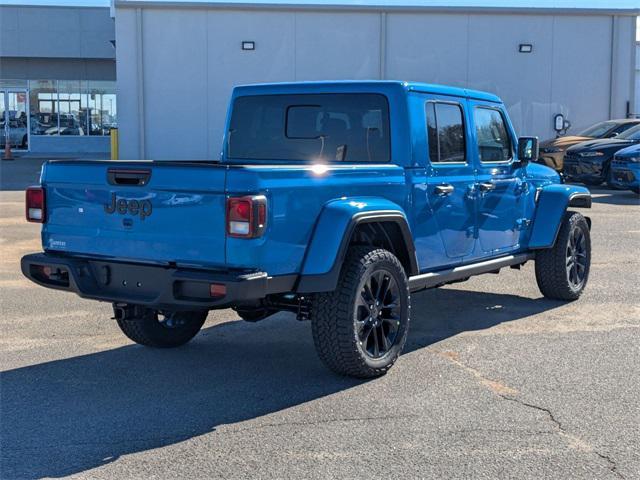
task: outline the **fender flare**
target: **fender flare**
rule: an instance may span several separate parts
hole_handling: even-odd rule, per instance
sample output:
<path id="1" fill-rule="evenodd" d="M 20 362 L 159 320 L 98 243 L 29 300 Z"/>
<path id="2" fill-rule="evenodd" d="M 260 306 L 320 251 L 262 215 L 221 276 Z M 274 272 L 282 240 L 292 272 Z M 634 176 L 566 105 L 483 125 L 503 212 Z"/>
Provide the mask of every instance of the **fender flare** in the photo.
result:
<path id="1" fill-rule="evenodd" d="M 528 244 L 529 249 L 544 249 L 553 247 L 557 237 L 563 217 L 568 207 L 591 208 L 592 200 L 590 191 L 584 187 L 573 185 L 555 184 L 545 186 L 539 189 L 536 195 L 535 213 L 531 233 Z M 590 227 L 592 223 L 588 217 L 587 221 Z"/>
<path id="2" fill-rule="evenodd" d="M 404 245 L 399 247 L 407 250 L 407 277 L 418 273 L 418 266 L 413 239 L 406 216 L 400 206 L 384 199 L 359 199 L 343 199 L 332 201 L 325 205 L 315 226 L 304 257 L 300 276 L 295 291 L 299 293 L 307 293 L 331 291 L 335 290 L 353 233 L 359 225 L 367 223 L 394 223 L 399 229 Z"/>

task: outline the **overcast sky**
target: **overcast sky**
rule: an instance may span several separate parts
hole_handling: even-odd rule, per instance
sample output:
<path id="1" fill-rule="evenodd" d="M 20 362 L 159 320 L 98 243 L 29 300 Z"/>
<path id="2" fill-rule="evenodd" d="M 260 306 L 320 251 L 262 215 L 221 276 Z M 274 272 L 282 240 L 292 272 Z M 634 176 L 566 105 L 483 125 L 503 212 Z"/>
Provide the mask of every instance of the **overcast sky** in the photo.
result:
<path id="1" fill-rule="evenodd" d="M 401 5 L 426 5 L 449 6 L 479 6 L 512 7 L 517 6 L 521 7 L 572 8 L 640 8 L 640 0 L 341 0 L 226 0 L 232 3 L 287 3 L 310 4 L 339 4 L 346 3 L 350 4 Z M 0 0 L 0 5 L 55 5 L 78 6 L 109 6 L 110 0 Z M 169 1 L 175 3 L 181 0 L 150 0 L 154 1 Z M 186 0 L 191 2 L 198 1 L 206 2 L 210 0 Z M 218 0 L 224 3 L 225 0 Z"/>
<path id="2" fill-rule="evenodd" d="M 110 0 L 0 0 L 0 5 L 45 5 L 68 6 L 110 6 Z"/>

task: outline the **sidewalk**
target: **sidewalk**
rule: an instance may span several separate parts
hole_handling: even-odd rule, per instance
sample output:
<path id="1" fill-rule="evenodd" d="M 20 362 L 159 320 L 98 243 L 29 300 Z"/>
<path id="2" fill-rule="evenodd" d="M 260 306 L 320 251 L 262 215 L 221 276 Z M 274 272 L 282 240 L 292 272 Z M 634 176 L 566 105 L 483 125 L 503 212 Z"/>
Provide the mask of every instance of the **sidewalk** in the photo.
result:
<path id="1" fill-rule="evenodd" d="M 41 166 L 46 160 L 55 159 L 83 160 L 84 159 L 100 159 L 105 160 L 109 158 L 108 154 L 100 153 L 89 154 L 85 153 L 76 154 L 46 153 L 26 153 L 22 154 L 14 154 L 15 160 L 0 160 L 0 191 L 24 190 L 27 186 L 39 183 L 39 178 Z"/>

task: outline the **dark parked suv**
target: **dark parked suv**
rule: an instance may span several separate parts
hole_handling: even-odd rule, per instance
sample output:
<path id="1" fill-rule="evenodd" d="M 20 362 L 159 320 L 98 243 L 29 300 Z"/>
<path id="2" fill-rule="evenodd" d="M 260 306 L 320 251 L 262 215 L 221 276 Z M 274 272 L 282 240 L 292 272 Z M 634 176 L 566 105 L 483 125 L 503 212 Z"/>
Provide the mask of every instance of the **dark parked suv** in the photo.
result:
<path id="1" fill-rule="evenodd" d="M 611 169 L 611 161 L 617 151 L 640 142 L 640 124 L 613 138 L 583 142 L 568 149 L 565 154 L 563 171 L 566 181 L 580 182 L 590 185 L 599 185 L 605 182 L 612 184 Z"/>

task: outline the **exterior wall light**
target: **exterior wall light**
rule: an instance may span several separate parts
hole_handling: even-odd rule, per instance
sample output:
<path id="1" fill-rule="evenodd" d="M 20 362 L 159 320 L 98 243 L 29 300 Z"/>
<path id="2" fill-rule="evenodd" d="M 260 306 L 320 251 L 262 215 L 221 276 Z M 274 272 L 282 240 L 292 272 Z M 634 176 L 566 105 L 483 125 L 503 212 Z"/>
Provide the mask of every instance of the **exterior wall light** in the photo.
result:
<path id="1" fill-rule="evenodd" d="M 256 46 L 254 41 L 242 41 L 242 50 L 252 51 L 256 49 L 255 48 Z"/>
<path id="2" fill-rule="evenodd" d="M 520 44 L 519 47 L 519 52 L 522 53 L 532 53 L 533 49 L 533 45 L 531 44 Z"/>
<path id="3" fill-rule="evenodd" d="M 567 130 L 571 127 L 571 122 L 566 119 L 563 114 L 558 113 L 553 117 L 554 129 L 558 136 L 566 134 Z"/>

